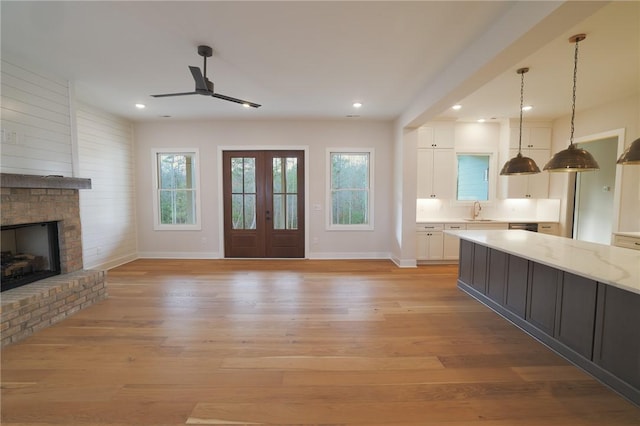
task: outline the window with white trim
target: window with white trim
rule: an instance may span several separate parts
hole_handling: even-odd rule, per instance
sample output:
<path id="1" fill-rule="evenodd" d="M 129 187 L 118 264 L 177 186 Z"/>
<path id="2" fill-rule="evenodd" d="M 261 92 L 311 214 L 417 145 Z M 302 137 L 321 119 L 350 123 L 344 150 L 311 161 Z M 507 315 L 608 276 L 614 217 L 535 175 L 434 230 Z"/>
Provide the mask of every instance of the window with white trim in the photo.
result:
<path id="1" fill-rule="evenodd" d="M 201 230 L 200 219 L 198 153 L 197 149 L 183 150 L 164 149 L 160 150 L 153 150 L 154 190 L 154 230 Z"/>
<path id="2" fill-rule="evenodd" d="M 328 180 L 327 203 L 329 207 L 327 218 L 327 228 L 331 230 L 373 230 L 373 181 L 374 149 L 355 149 L 329 148 L 327 152 L 327 174 Z"/>

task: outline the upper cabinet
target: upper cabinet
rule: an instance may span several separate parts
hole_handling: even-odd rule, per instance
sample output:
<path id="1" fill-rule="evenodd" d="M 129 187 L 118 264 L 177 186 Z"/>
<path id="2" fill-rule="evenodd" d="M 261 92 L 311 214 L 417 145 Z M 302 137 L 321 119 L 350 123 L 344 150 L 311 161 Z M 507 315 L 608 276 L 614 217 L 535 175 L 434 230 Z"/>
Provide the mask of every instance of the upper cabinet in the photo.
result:
<path id="1" fill-rule="evenodd" d="M 522 129 L 522 155 L 533 159 L 541 170 L 538 174 L 514 176 L 499 176 L 500 198 L 548 198 L 549 192 L 549 174 L 542 170 L 551 157 L 551 127 L 537 123 L 524 125 Z M 509 131 L 508 148 L 500 151 L 500 168 L 507 161 L 517 155 L 519 144 L 519 126 L 512 126 Z"/>
<path id="2" fill-rule="evenodd" d="M 454 122 L 433 122 L 428 124 L 430 125 L 418 128 L 418 148 L 454 148 L 455 143 L 454 126 Z"/>
<path id="3" fill-rule="evenodd" d="M 455 158 L 454 153 L 455 135 L 453 122 L 433 122 L 418 129 L 417 178 L 417 198 L 434 198 L 445 199 L 454 197 L 453 190 Z"/>
<path id="4" fill-rule="evenodd" d="M 522 132 L 522 149 L 551 149 L 551 127 L 523 127 Z M 510 128 L 509 148 L 518 150 L 519 145 L 519 127 Z"/>
<path id="5" fill-rule="evenodd" d="M 455 178 L 454 173 L 455 158 L 453 149 L 446 148 L 440 149 L 419 148 L 417 155 L 417 198 L 431 198 L 448 199 L 454 196 L 453 184 Z"/>

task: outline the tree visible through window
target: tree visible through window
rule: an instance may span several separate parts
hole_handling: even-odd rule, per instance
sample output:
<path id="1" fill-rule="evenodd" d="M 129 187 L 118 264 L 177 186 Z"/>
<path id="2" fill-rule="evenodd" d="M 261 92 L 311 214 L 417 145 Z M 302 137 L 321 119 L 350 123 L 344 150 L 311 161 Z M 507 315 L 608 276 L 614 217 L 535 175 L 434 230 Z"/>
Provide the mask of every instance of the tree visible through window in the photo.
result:
<path id="1" fill-rule="evenodd" d="M 372 224 L 370 212 L 371 198 L 371 163 L 372 151 L 362 152 L 338 152 L 332 151 L 329 156 L 330 166 L 330 193 L 331 215 L 330 226 L 355 225 L 354 229 L 360 228 L 369 229 Z"/>
<path id="2" fill-rule="evenodd" d="M 197 221 L 196 208 L 196 160 L 195 153 L 160 152 L 156 154 L 157 164 L 157 194 L 159 225 L 195 225 Z"/>

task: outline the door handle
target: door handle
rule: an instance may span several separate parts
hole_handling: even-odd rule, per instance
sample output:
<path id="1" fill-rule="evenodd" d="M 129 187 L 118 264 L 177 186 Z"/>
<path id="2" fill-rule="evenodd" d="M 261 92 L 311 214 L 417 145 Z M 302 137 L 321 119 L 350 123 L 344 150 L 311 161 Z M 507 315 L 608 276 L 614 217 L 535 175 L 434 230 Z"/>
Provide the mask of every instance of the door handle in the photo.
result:
<path id="1" fill-rule="evenodd" d="M 266 212 L 265 210 L 266 216 L 266 220 L 270 220 L 270 212 L 268 209 Z"/>

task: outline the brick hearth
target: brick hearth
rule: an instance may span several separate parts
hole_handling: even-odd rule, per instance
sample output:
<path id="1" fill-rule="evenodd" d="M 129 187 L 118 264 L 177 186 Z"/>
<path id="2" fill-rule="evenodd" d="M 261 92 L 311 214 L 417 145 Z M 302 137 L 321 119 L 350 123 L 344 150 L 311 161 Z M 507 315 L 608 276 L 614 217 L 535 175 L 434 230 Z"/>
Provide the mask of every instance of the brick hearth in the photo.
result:
<path id="1" fill-rule="evenodd" d="M 1 174 L 1 226 L 43 222 L 58 222 L 58 229 L 61 270 L 62 274 L 3 292 L 1 298 L 0 330 L 2 334 L 1 346 L 23 339 L 38 330 L 62 320 L 73 313 L 107 297 L 105 271 L 83 270 L 81 228 L 79 206 L 79 189 L 89 189 L 91 185 L 90 179 L 68 178 L 56 176 L 42 176 Z"/>

